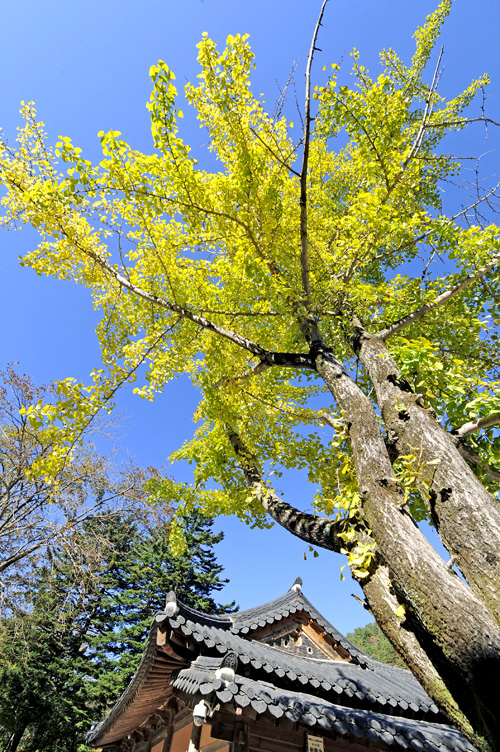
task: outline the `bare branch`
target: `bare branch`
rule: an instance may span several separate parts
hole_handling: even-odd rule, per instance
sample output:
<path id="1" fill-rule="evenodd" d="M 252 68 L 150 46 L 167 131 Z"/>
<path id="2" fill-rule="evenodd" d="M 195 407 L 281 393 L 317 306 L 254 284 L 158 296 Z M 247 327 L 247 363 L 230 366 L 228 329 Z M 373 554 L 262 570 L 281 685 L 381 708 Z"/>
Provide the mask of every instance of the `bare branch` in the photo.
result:
<path id="1" fill-rule="evenodd" d="M 476 421 L 471 421 L 464 424 L 454 432 L 459 438 L 463 438 L 472 433 L 495 425 L 500 424 L 500 410 Z"/>
<path id="2" fill-rule="evenodd" d="M 100 500 L 93 505 L 84 509 L 80 514 L 73 517 L 64 524 L 59 526 L 54 525 L 52 530 L 46 535 L 25 542 L 24 545 L 19 545 L 13 554 L 7 558 L 0 561 L 0 573 L 2 573 L 14 564 L 27 557 L 36 551 L 44 548 L 55 541 L 59 541 L 64 535 L 77 527 L 84 520 L 91 517 L 94 511 L 104 508 L 105 502 Z"/>
<path id="3" fill-rule="evenodd" d="M 468 205 L 452 216 L 448 218 L 446 224 L 449 226 L 459 218 L 476 209 L 482 202 L 487 202 L 490 197 L 495 196 L 496 198 L 496 192 L 500 187 L 500 180 L 495 186 L 488 191 L 485 195 L 481 197 L 473 203 Z M 431 227 L 430 229 L 422 233 L 415 238 L 403 244 L 394 251 L 398 253 L 407 249 L 427 239 L 434 231 L 434 227 Z M 387 253 L 383 253 L 375 256 L 375 260 L 380 260 L 387 256 Z"/>
<path id="4" fill-rule="evenodd" d="M 287 81 L 282 91 L 276 78 L 275 80 L 277 85 L 280 92 L 280 97 L 276 104 L 275 109 L 273 113 L 273 118 L 276 122 L 280 118 L 282 109 L 285 102 L 287 90 L 291 82 L 293 82 L 298 63 L 294 61 Z"/>
<path id="5" fill-rule="evenodd" d="M 250 127 L 250 130 L 253 134 L 263 146 L 267 149 L 277 162 L 294 175 L 300 178 L 302 176 L 273 150 L 270 145 L 266 142 L 254 128 Z"/>
<path id="6" fill-rule="evenodd" d="M 307 176 L 309 156 L 310 138 L 310 127 L 311 123 L 310 108 L 311 98 L 310 93 L 311 85 L 310 81 L 311 75 L 311 70 L 317 38 L 325 8 L 328 0 L 323 0 L 323 2 L 313 36 L 309 53 L 306 71 L 305 102 L 304 142 L 303 153 L 303 158 L 300 179 L 301 186 L 300 197 L 300 230 L 301 252 L 300 257 L 301 261 L 302 283 L 308 306 L 310 303 L 310 289 L 308 247 L 307 202 Z"/>
<path id="7" fill-rule="evenodd" d="M 424 317 L 428 313 L 444 305 L 453 297 L 482 278 L 486 274 L 494 268 L 500 263 L 500 255 L 496 255 L 489 263 L 473 274 L 470 275 L 453 287 L 444 292 L 433 301 L 425 304 L 413 312 L 395 322 L 385 329 L 378 333 L 378 338 L 384 341 L 389 337 Z"/>
<path id="8" fill-rule="evenodd" d="M 436 89 L 438 81 L 439 67 L 442 59 L 444 48 L 441 47 L 440 52 L 434 73 L 432 83 L 430 87 L 422 120 L 419 130 L 412 146 L 409 154 L 404 164 L 405 167 L 413 157 L 419 150 L 423 139 L 423 134 L 432 111 L 433 103 L 432 99 Z"/>
<path id="9" fill-rule="evenodd" d="M 489 118 L 482 116 L 475 118 L 463 118 L 453 121 L 446 121 L 438 123 L 429 123 L 424 127 L 429 128 L 451 127 L 455 126 L 468 124 L 476 122 L 481 122 L 490 123 L 497 126 L 500 126 L 500 123 Z"/>

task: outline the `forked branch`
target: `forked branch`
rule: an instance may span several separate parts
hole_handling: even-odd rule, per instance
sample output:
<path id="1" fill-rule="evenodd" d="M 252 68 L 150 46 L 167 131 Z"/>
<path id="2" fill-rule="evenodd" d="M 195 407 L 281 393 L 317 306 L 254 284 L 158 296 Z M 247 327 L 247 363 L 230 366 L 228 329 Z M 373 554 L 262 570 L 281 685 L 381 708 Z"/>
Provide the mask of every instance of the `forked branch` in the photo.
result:
<path id="1" fill-rule="evenodd" d="M 78 243 L 76 239 L 68 236 L 64 227 L 60 224 L 60 230 L 70 241 L 79 250 L 91 259 L 116 281 L 119 286 L 124 288 L 155 306 L 160 307 L 169 312 L 177 314 L 180 319 L 191 321 L 202 329 L 213 332 L 254 355 L 263 363 L 273 366 L 280 366 L 300 369 L 314 367 L 310 355 L 299 353 L 284 353 L 269 351 L 251 340 L 204 317 L 192 311 L 187 307 L 168 300 L 145 290 L 128 279 L 103 257 Z"/>

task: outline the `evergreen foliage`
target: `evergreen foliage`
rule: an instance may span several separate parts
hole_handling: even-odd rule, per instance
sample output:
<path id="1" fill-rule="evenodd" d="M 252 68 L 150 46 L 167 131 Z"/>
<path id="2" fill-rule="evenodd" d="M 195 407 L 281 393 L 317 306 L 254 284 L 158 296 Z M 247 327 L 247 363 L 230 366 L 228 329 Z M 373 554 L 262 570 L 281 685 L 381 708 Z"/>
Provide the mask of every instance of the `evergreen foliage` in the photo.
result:
<path id="1" fill-rule="evenodd" d="M 182 600 L 200 610 L 221 613 L 234 608 L 234 604 L 218 605 L 212 596 L 228 581 L 220 578 L 222 568 L 216 561 L 212 548 L 224 536 L 212 532 L 212 521 L 196 513 L 186 520 L 190 543 L 189 552 L 175 560 L 168 548 L 168 521 L 149 529 L 134 518 L 122 518 L 113 514 L 88 521 L 74 534 L 81 538 L 71 553 L 66 549 L 53 549 L 49 560 L 35 570 L 30 585 L 32 595 L 22 610 L 17 604 L 0 623 L 0 741 L 5 752 L 73 752 L 85 750 L 84 735 L 93 721 L 99 720 L 124 690 L 137 667 L 154 613 L 162 610 L 167 592 L 173 588 Z"/>
<path id="2" fill-rule="evenodd" d="M 358 627 L 346 637 L 355 645 L 369 655 L 380 662 L 399 667 L 406 668 L 406 664 L 398 655 L 387 638 L 385 636 L 375 621 L 363 627 Z"/>
<path id="3" fill-rule="evenodd" d="M 169 547 L 169 523 L 165 522 L 154 530 L 145 535 L 139 534 L 133 522 L 118 523 L 116 531 L 117 537 L 113 568 L 102 574 L 103 584 L 99 605 L 93 618 L 91 631 L 88 636 L 89 650 L 93 663 L 100 667 L 93 691 L 98 698 L 105 697 L 108 704 L 117 699 L 128 683 L 137 667 L 154 614 L 163 610 L 166 595 L 171 589 L 186 604 L 203 612 L 219 614 L 234 610 L 235 604 L 218 605 L 212 596 L 229 581 L 220 577 L 223 567 L 217 563 L 213 547 L 223 539 L 223 533 L 215 534 L 211 530 L 213 521 L 194 511 L 186 520 L 188 527 L 188 547 L 183 555 L 174 558 Z M 124 523 L 129 529 L 119 530 Z"/>

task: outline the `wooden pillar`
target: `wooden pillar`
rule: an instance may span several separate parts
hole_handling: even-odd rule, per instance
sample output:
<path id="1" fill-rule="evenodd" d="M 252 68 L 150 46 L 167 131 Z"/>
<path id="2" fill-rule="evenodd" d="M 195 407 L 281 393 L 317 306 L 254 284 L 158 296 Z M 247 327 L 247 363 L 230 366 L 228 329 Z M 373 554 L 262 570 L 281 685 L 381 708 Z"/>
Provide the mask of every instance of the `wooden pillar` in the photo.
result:
<path id="1" fill-rule="evenodd" d="M 199 752 L 200 744 L 201 737 L 202 725 L 198 726 L 193 723 L 192 727 L 191 736 L 188 749 L 188 752 Z"/>
<path id="2" fill-rule="evenodd" d="M 247 725 L 241 721 L 237 721 L 235 724 L 234 729 L 232 745 L 232 752 L 248 752 L 248 734 Z"/>
<path id="3" fill-rule="evenodd" d="M 172 707 L 166 719 L 166 735 L 163 744 L 162 748 L 162 752 L 170 752 L 170 748 L 172 740 L 173 732 L 174 718 L 176 710 L 174 707 Z"/>

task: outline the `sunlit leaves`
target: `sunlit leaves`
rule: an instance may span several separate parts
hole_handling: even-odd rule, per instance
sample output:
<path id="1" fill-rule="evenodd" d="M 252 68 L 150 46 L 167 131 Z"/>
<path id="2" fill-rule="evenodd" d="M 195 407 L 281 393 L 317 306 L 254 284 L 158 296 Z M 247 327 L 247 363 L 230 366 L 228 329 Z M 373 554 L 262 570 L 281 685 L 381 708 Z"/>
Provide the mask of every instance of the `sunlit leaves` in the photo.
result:
<path id="1" fill-rule="evenodd" d="M 308 353 L 301 326 L 304 314 L 300 262 L 300 189 L 297 163 L 300 149 L 285 118 L 272 116 L 250 87 L 254 60 L 246 35 L 229 36 L 222 52 L 205 34 L 198 45 L 199 77 L 184 88 L 185 99 L 206 132 L 211 158 L 205 162 L 182 138 L 183 113 L 174 74 L 163 60 L 150 67 L 153 90 L 147 106 L 151 117 L 152 153 L 134 151 L 117 129 L 99 133 L 103 158 L 94 166 L 67 137 L 60 137 L 51 151 L 32 105 L 23 105 L 24 124 L 16 151 L 3 146 L 0 159 L 6 225 L 30 224 L 38 229 L 41 244 L 22 260 L 37 272 L 86 284 L 102 317 L 97 329 L 104 367 L 90 387 L 63 380 L 56 412 L 34 404 L 29 418 L 67 447 L 97 410 L 110 408 L 117 388 L 133 381 L 136 394 L 151 400 L 176 376 L 188 376 L 200 394 L 195 436 L 172 457 L 194 465 L 194 488 L 170 485 L 161 490 L 187 509 L 199 503 L 207 514 L 236 513 L 248 521 L 265 524 L 257 501 L 248 490 L 227 438 L 227 429 L 236 429 L 270 485 L 278 489 L 284 471 L 306 471 L 312 488 L 309 507 L 342 520 L 357 522 L 361 505 L 344 416 L 327 399 L 314 374 L 263 366 L 257 355 L 232 336 L 220 336 L 217 327 L 273 352 Z M 311 140 L 307 181 L 311 316 L 320 326 L 326 342 L 371 398 L 370 384 L 354 358 L 350 340 L 354 316 L 375 333 L 432 299 L 500 252 L 497 228 L 462 227 L 459 220 L 442 216 L 440 185 L 459 171 L 460 164 L 438 149 L 447 131 L 465 127 L 464 110 L 487 81 L 481 78 L 447 104 L 430 84 L 425 68 L 451 3 L 445 0 L 416 35 L 417 49 L 409 68 L 391 51 L 383 53 L 381 74 L 372 75 L 353 52 L 353 85 L 341 85 L 336 64 L 326 85 L 315 90 L 316 113 Z M 484 416 L 497 405 L 500 368 L 497 343 L 499 279 L 491 272 L 482 288 L 477 284 L 409 328 L 388 345 L 409 382 L 448 429 L 456 428 L 474 414 Z M 492 428 L 474 439 L 484 457 L 496 456 L 496 431 Z M 351 553 L 353 567 L 365 572 L 371 553 Z M 411 502 L 416 480 L 407 492 Z"/>
<path id="2" fill-rule="evenodd" d="M 417 46 L 416 52 L 413 56 L 410 71 L 410 80 L 419 80 L 429 60 L 429 59 L 439 35 L 442 25 L 450 12 L 452 4 L 452 0 L 442 0 L 437 9 L 427 17 L 426 23 L 423 27 L 419 27 L 414 34 L 416 40 Z"/>

